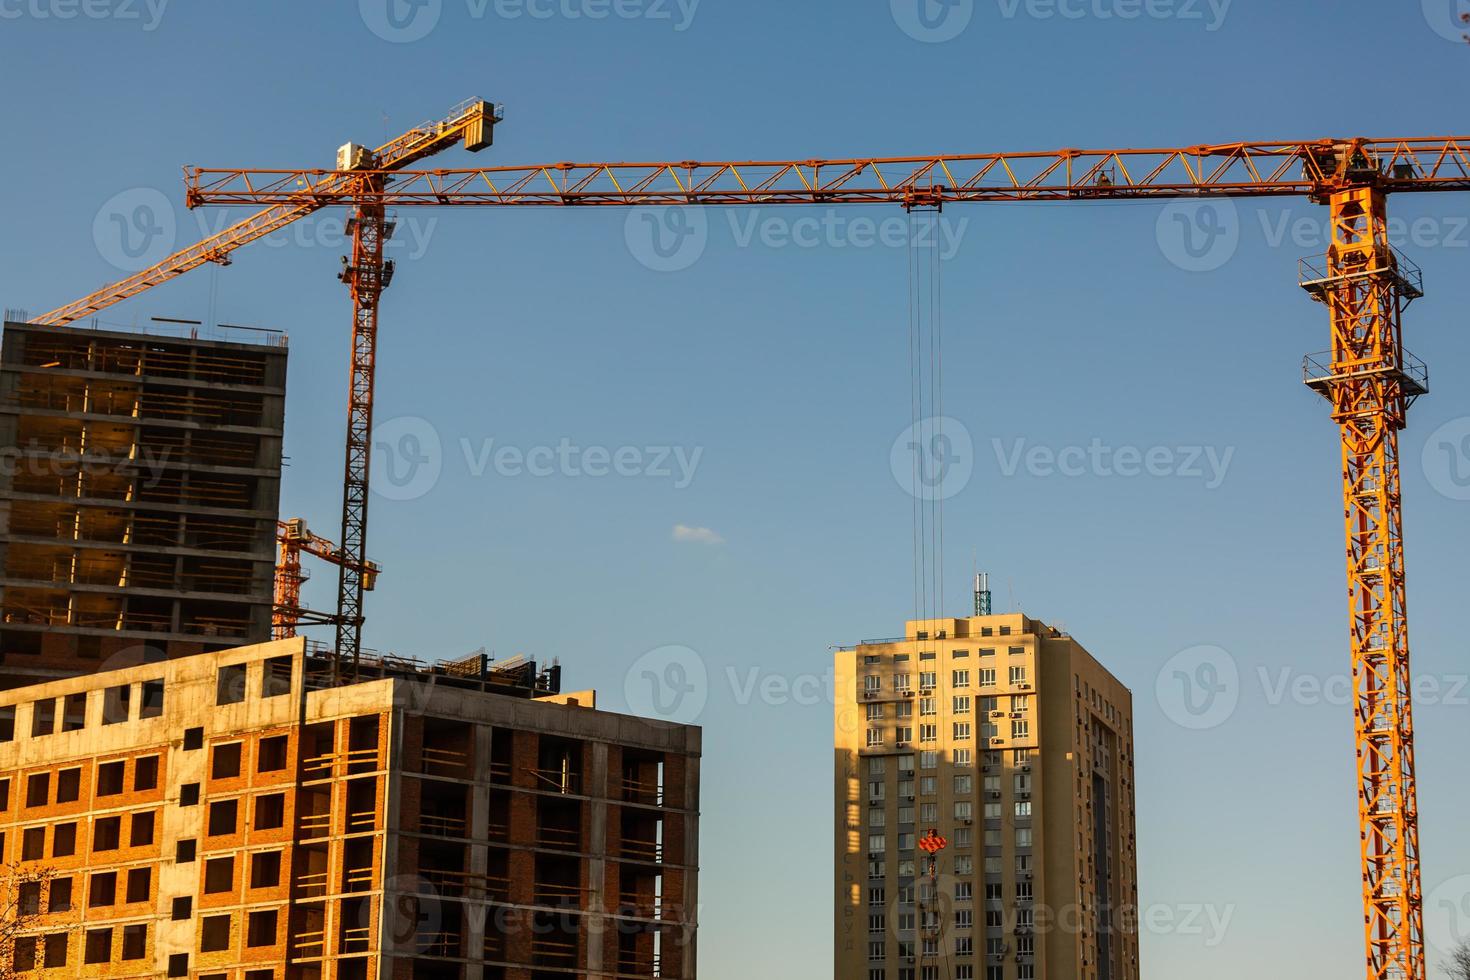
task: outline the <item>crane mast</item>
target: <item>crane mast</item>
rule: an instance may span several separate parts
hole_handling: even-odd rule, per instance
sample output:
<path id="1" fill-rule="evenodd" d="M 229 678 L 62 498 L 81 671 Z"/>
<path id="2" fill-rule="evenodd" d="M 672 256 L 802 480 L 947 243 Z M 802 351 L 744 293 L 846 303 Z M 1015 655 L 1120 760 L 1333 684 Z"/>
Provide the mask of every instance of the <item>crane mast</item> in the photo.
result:
<path id="1" fill-rule="evenodd" d="M 1246 142 L 1166 148 L 726 162 L 565 163 L 452 170 L 408 170 L 409 164 L 463 139 L 471 151 L 488 144 L 500 109 L 472 100 L 439 124 L 423 126 L 373 152 L 353 148 L 336 170 L 186 169 L 188 206 L 263 204 L 265 211 L 140 273 L 49 314 L 36 322 L 64 323 L 141 292 L 323 207 L 351 207 L 353 248 L 340 276 L 352 294 L 354 313 L 338 615 L 337 670 L 352 673 L 360 654 L 363 593 L 372 573 L 365 556 L 379 301 L 394 272 L 382 252 L 393 227 L 386 209 L 410 206 L 699 206 L 887 204 L 930 209 L 957 202 L 1132 201 L 1178 198 L 1306 196 L 1329 207 L 1333 234 L 1324 264 L 1305 264 L 1301 284 L 1330 310 L 1331 351 L 1306 358 L 1305 382 L 1329 401 L 1341 438 L 1368 980 L 1425 980 L 1425 968 L 1397 439 L 1411 402 L 1427 390 L 1427 370 L 1401 345 L 1402 310 L 1423 292 L 1419 272 L 1387 243 L 1386 197 L 1389 193 L 1470 191 L 1470 136 Z"/>

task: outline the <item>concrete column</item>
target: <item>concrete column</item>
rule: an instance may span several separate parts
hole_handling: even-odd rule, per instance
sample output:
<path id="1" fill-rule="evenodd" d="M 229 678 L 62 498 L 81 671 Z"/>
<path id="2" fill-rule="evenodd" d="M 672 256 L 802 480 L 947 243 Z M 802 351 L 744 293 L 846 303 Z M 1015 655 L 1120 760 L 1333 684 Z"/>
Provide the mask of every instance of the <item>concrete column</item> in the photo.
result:
<path id="1" fill-rule="evenodd" d="M 586 776 L 586 791 L 590 799 L 587 805 L 589 858 L 587 862 L 588 893 L 587 902 L 586 968 L 589 978 L 611 976 L 604 969 L 604 938 L 611 924 L 607 915 L 608 903 L 606 893 L 608 828 L 609 764 L 609 745 L 604 742 L 595 742 L 591 744 L 589 771 Z"/>
<path id="2" fill-rule="evenodd" d="M 473 756 L 477 763 L 471 776 L 475 781 L 470 790 L 469 827 L 467 835 L 474 842 L 469 845 L 469 873 L 481 881 L 488 870 L 488 848 L 487 841 L 490 799 L 489 761 L 492 757 L 493 729 L 487 725 L 477 725 L 474 730 Z M 465 980 L 482 980 L 484 968 L 482 960 L 488 907 L 483 899 L 477 902 L 471 899 L 466 901 L 465 955 L 471 960 L 465 969 Z"/>

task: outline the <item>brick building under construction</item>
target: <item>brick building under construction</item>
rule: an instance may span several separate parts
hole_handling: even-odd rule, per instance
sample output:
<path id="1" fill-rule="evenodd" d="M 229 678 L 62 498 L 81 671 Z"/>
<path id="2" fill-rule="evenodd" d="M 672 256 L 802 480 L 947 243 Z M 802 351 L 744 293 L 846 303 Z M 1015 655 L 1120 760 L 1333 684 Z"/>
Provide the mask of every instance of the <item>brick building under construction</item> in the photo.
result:
<path id="1" fill-rule="evenodd" d="M 355 683 L 333 685 L 331 665 L 299 638 L 61 680 L 0 693 L 0 860 L 18 875 L 0 886 L 17 891 L 22 931 L 12 953 L 16 970 L 54 977 L 188 977 L 203 980 L 457 980 L 695 977 L 700 731 L 694 728 L 597 711 L 592 693 L 561 694 L 559 669 L 540 671 L 532 661 L 496 666 L 483 659 L 431 668 L 407 662 L 369 661 Z"/>
<path id="2" fill-rule="evenodd" d="M 0 447 L 7 453 L 0 468 L 0 689 L 116 666 L 262 642 L 270 638 L 275 535 L 280 489 L 287 355 L 284 336 L 262 333 L 258 344 L 6 322 L 0 358 Z"/>

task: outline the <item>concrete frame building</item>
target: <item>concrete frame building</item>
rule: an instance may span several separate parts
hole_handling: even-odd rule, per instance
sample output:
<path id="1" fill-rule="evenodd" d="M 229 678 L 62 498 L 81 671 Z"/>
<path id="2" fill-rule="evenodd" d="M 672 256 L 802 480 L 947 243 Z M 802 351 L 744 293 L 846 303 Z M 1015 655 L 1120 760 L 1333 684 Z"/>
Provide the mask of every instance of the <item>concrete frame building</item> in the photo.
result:
<path id="1" fill-rule="evenodd" d="M 263 343 L 243 343 L 6 322 L 0 353 L 0 449 L 7 453 L 0 471 L 0 689 L 67 676 L 158 656 L 182 656 L 270 639 L 287 365 L 285 337 L 268 333 Z"/>
<path id="2" fill-rule="evenodd" d="M 1020 613 L 908 622 L 901 638 L 866 641 L 836 653 L 835 778 L 835 976 L 843 980 L 1136 980 L 1139 975 L 1131 694 L 1071 636 Z M 932 829 L 946 840 L 931 879 L 921 841 Z"/>
<path id="3" fill-rule="evenodd" d="M 695 976 L 700 730 L 598 711 L 592 693 L 560 694 L 558 669 L 539 671 L 532 661 L 496 666 L 483 659 L 431 668 L 377 658 L 358 682 L 329 687 L 329 664 L 299 638 L 67 679 L 0 693 L 0 861 L 16 871 L 0 890 L 16 889 L 26 919 L 13 953 L 16 968 L 35 977 L 187 977 L 202 980 L 547 980 Z"/>

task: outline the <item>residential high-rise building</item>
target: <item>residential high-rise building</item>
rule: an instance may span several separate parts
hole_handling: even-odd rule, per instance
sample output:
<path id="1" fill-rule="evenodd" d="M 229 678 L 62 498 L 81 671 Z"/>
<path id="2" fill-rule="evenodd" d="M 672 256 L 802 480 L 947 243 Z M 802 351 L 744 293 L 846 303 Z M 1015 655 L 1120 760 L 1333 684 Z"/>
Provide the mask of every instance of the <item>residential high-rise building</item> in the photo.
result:
<path id="1" fill-rule="evenodd" d="M 402 660 L 366 659 L 358 682 L 332 686 L 330 665 L 299 638 L 66 679 L 0 693 L 0 902 L 20 915 L 10 955 L 18 972 L 44 968 L 46 977 L 187 978 L 202 980 L 547 980 L 695 976 L 700 732 L 696 728 L 598 711 L 592 692 L 560 693 L 560 669 L 539 670 L 534 662 L 490 663 L 483 655 L 433 668 Z"/>
<path id="2" fill-rule="evenodd" d="M 866 641 L 836 653 L 835 776 L 835 959 L 839 980 L 1136 980 L 1139 974 L 1131 693 L 1072 637 L 1037 620 L 1018 613 L 908 622 L 904 637 Z M 942 843 L 931 870 L 924 838 L 932 848 Z"/>
<path id="3" fill-rule="evenodd" d="M 263 642 L 270 638 L 287 364 L 285 338 L 278 334 L 239 334 L 261 340 L 249 343 L 6 322 L 0 354 L 0 638 L 0 689 L 126 664 Z"/>

